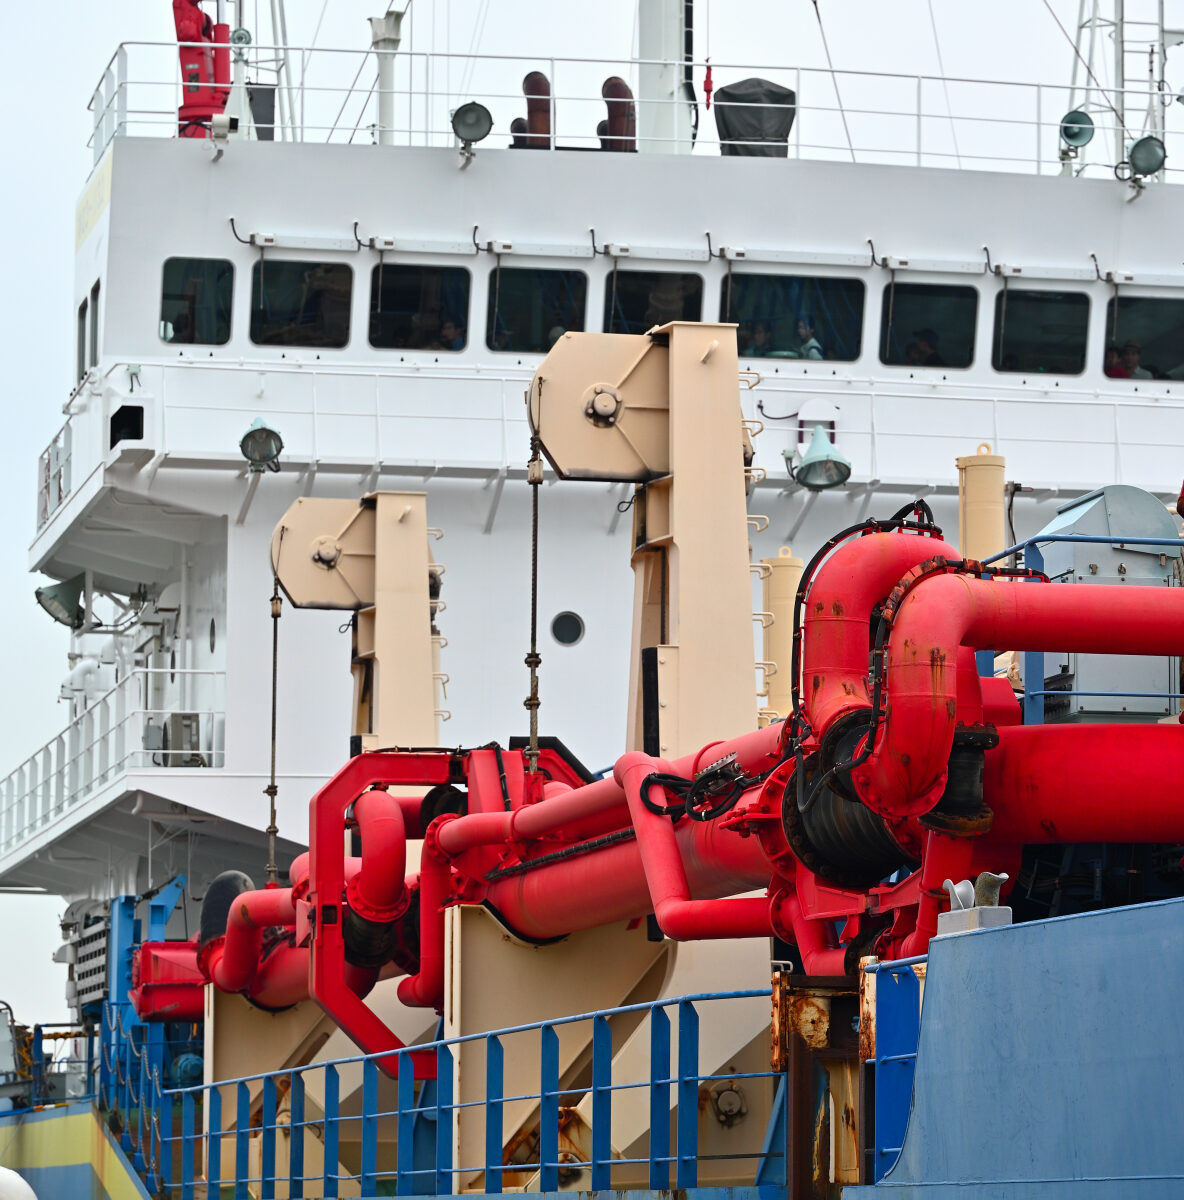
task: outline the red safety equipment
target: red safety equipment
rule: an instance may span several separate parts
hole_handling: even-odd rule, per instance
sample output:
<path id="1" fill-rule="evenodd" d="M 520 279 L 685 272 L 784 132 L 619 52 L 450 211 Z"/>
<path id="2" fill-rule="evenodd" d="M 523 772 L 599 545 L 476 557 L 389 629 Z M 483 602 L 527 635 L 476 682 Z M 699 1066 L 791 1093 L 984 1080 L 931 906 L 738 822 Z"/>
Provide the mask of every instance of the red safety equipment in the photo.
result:
<path id="1" fill-rule="evenodd" d="M 137 1016 L 144 1021 L 199 1021 L 203 1019 L 205 979 L 197 964 L 197 944 L 193 941 L 172 941 L 168 942 L 145 942 L 134 948 L 132 959 L 132 985 L 129 996 Z"/>
<path id="2" fill-rule="evenodd" d="M 200 8 L 200 0 L 173 0 L 174 23 L 179 46 L 183 101 L 179 108 L 179 136 L 190 138 L 210 137 L 209 123 L 214 115 L 224 111 L 230 92 L 229 24 L 213 22 Z"/>

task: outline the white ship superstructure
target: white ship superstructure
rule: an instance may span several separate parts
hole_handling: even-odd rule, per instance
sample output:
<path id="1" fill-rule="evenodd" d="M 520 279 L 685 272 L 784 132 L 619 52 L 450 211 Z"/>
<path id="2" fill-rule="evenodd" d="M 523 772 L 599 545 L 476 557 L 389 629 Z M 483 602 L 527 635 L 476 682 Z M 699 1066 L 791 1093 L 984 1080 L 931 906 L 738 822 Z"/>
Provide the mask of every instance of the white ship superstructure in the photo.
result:
<path id="1" fill-rule="evenodd" d="M 85 629 L 75 634 L 68 727 L 0 783 L 0 878 L 73 897 L 141 893 L 183 871 L 196 882 L 230 866 L 257 871 L 266 854 L 272 675 L 268 540 L 295 498 L 422 489 L 446 569 L 440 741 L 466 745 L 525 732 L 530 558 L 525 389 L 549 346 L 567 329 L 635 333 L 674 319 L 738 323 L 744 410 L 756 427 L 753 557 L 812 552 L 833 530 L 927 496 L 940 523 L 954 525 L 955 457 L 984 444 L 1006 456 L 1019 534 L 1044 526 L 1056 506 L 1109 479 L 1175 497 L 1184 442 L 1184 196 L 1167 170 L 1140 182 L 1064 172 L 1058 136 L 1066 89 L 1029 89 L 952 162 L 930 104 L 937 82 L 881 76 L 864 82 L 900 107 L 875 153 L 861 148 L 870 114 L 838 112 L 826 73 L 716 65 L 717 87 L 757 76 L 795 89 L 798 100 L 786 158 L 720 154 L 706 112 L 693 153 L 684 121 L 659 119 L 677 102 L 654 100 L 643 63 L 475 61 L 471 94 L 494 114 L 494 133 L 469 148 L 458 147 L 430 83 L 441 59 L 378 48 L 387 69 L 377 93 L 347 84 L 362 55 L 333 62 L 346 84 L 323 89 L 282 74 L 276 130 L 251 122 L 242 60 L 238 129 L 215 138 L 176 138 L 175 47 L 122 47 L 96 93 L 95 164 L 77 207 L 75 296 L 78 384 L 42 460 L 31 567 L 53 581 L 83 578 Z M 542 726 L 596 770 L 620 753 L 626 688 L 631 600 L 629 486 L 564 483 L 541 492 Z M 339 613 L 287 613 L 281 618 L 276 756 L 281 850 L 289 858 L 306 840 L 308 797 L 349 755 L 349 632 Z M 820 424 L 853 467 L 847 485 L 822 494 L 796 485 L 785 469 Z M 624 77 L 638 94 L 640 135 L 625 153 L 600 150 L 601 81 Z M 511 147 L 510 121 L 527 110 L 516 80 L 533 68 L 547 74 L 554 92 L 542 145 Z M 238 444 L 255 421 L 282 435 L 278 472 L 250 472 Z M 1032 151 L 1027 165 L 1013 148 L 1019 127 Z M 754 722 L 763 672 L 753 670 Z"/>

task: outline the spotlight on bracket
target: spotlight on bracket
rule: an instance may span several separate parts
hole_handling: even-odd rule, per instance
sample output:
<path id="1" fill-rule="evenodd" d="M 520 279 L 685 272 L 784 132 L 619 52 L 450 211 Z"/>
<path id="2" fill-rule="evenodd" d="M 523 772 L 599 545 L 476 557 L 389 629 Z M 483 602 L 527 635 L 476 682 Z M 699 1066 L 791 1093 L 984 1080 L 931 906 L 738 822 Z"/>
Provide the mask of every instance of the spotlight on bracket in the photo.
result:
<path id="1" fill-rule="evenodd" d="M 1075 150 L 1083 147 L 1091 141 L 1094 135 L 1095 127 L 1092 119 L 1086 112 L 1079 110 L 1074 110 L 1064 116 L 1060 124 L 1060 138 L 1065 145 Z"/>
<path id="2" fill-rule="evenodd" d="M 851 463 L 835 447 L 822 424 L 816 424 L 813 429 L 811 441 L 803 457 L 794 465 L 794 451 L 786 449 L 783 453 L 790 476 L 798 484 L 810 491 L 822 491 L 845 484 L 851 473 Z"/>
<path id="3" fill-rule="evenodd" d="M 462 144 L 462 154 L 468 158 L 472 157 L 472 147 L 474 143 L 484 140 L 492 130 L 493 124 L 492 116 L 487 108 L 478 102 L 470 101 L 457 109 L 452 115 L 451 124 L 454 134 Z"/>
<path id="4" fill-rule="evenodd" d="M 1154 175 L 1164 167 L 1166 160 L 1166 150 L 1163 142 L 1156 136 L 1146 136 L 1139 139 L 1129 148 L 1128 159 L 1132 176 L 1138 178 Z"/>
<path id="5" fill-rule="evenodd" d="M 80 630 L 85 620 L 85 613 L 81 602 L 81 598 L 85 584 L 85 574 L 81 574 L 69 580 L 35 590 L 36 601 L 55 621 L 72 629 Z"/>
<path id="6" fill-rule="evenodd" d="M 249 465 L 249 471 L 253 473 L 268 470 L 278 472 L 280 468 L 279 456 L 283 449 L 283 443 L 281 435 L 259 418 L 254 421 L 249 429 L 240 440 L 239 448 Z"/>

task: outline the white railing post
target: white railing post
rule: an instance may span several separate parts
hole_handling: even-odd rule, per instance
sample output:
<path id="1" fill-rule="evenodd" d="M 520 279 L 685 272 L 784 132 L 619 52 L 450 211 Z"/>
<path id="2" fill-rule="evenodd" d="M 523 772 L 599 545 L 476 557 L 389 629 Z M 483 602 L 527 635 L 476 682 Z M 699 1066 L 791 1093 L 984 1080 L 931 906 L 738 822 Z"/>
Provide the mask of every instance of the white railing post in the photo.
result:
<path id="1" fill-rule="evenodd" d="M 915 161 L 917 166 L 921 166 L 922 162 L 923 127 L 923 80 L 919 74 L 916 78 L 916 138 Z"/>
<path id="2" fill-rule="evenodd" d="M 64 735 L 59 735 L 52 744 L 54 761 L 52 807 L 55 815 L 64 811 L 66 800 L 66 740 Z"/>
<path id="3" fill-rule="evenodd" d="M 114 765 L 116 772 L 124 767 L 128 758 L 127 723 L 129 716 L 127 691 L 128 677 L 118 684 L 114 694 L 115 714 L 114 743 Z"/>
<path id="4" fill-rule="evenodd" d="M 99 741 L 98 748 L 99 767 L 98 778 L 100 783 L 106 783 L 110 774 L 111 764 L 111 716 L 112 708 L 110 696 L 106 696 L 99 702 L 98 729 L 97 737 Z"/>
<path id="5" fill-rule="evenodd" d="M 39 761 L 39 805 L 40 815 L 39 824 L 47 824 L 52 814 L 52 794 L 53 772 L 52 752 L 51 747 L 47 744 L 38 755 Z"/>
<path id="6" fill-rule="evenodd" d="M 126 135 L 127 127 L 127 97 L 126 90 L 128 77 L 126 48 L 121 44 L 116 52 L 115 61 L 116 70 L 115 79 L 115 94 L 114 137 L 121 137 Z"/>
<path id="7" fill-rule="evenodd" d="M 67 803 L 73 804 L 78 797 L 79 791 L 79 765 L 80 743 L 78 722 L 72 722 L 66 729 L 66 766 L 65 771 Z"/>
<path id="8" fill-rule="evenodd" d="M 95 776 L 94 710 L 87 708 L 80 719 L 81 761 L 80 777 L 78 792 L 79 797 L 90 793 Z"/>
<path id="9" fill-rule="evenodd" d="M 1042 86 L 1038 83 L 1036 87 L 1036 171 L 1038 175 L 1042 174 Z"/>

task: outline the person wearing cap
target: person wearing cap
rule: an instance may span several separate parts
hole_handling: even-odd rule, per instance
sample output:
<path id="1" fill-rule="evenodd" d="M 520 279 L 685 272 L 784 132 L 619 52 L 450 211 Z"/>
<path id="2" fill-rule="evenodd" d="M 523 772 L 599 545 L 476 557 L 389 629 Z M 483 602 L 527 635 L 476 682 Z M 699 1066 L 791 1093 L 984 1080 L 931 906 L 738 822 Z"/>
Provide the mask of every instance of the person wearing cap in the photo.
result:
<path id="1" fill-rule="evenodd" d="M 1149 379 L 1153 378 L 1152 373 L 1140 365 L 1141 351 L 1141 344 L 1131 338 L 1123 344 L 1121 352 L 1121 363 L 1130 378 Z"/>
<path id="2" fill-rule="evenodd" d="M 937 351 L 938 335 L 931 327 L 912 332 L 917 349 L 918 359 L 918 365 L 929 367 L 943 367 L 947 364 Z"/>

